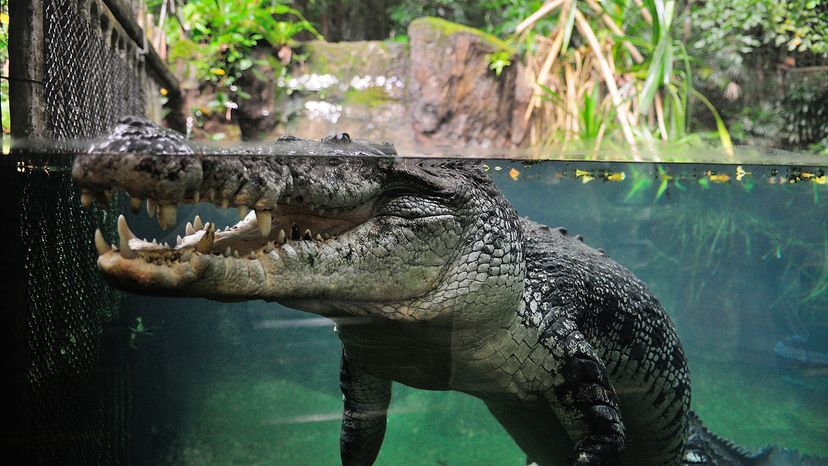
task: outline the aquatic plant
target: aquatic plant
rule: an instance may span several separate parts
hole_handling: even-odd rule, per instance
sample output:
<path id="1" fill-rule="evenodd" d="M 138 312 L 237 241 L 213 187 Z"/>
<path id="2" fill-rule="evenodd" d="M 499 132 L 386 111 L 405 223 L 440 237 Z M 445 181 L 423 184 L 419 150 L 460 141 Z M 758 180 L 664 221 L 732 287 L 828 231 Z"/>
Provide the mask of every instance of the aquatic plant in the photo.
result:
<path id="1" fill-rule="evenodd" d="M 672 174 L 666 167 L 657 167 L 655 171 L 632 167 L 627 170 L 629 186 L 623 202 L 643 206 L 657 204 L 649 220 L 652 224 L 647 244 L 649 260 L 640 267 L 670 289 L 662 297 L 677 304 L 676 308 L 694 315 L 702 312 L 710 295 L 720 297 L 725 289 L 743 289 L 727 271 L 750 270 L 769 280 L 767 287 L 776 288 L 768 294 L 774 298 L 762 308 L 789 315 L 779 319 L 789 322 L 796 332 L 805 333 L 814 328 L 828 326 L 828 230 L 814 227 L 813 219 L 801 214 L 801 209 L 808 205 L 819 206 L 826 188 L 816 181 L 819 174 L 792 168 L 786 176 L 755 175 L 745 168 L 737 167 L 735 172 L 713 172 L 709 170 L 692 176 Z M 802 182 L 811 182 L 812 189 L 802 186 Z M 738 303 L 747 297 L 732 297 Z M 739 312 L 756 313 L 758 308 Z M 770 187 L 770 183 L 783 185 Z"/>

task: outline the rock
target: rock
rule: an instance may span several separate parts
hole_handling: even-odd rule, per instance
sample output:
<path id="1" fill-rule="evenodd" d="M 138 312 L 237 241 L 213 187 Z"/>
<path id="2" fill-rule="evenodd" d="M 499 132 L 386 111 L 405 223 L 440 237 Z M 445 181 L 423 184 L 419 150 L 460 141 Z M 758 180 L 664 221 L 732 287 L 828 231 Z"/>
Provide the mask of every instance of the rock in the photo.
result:
<path id="1" fill-rule="evenodd" d="M 250 95 L 250 99 L 240 98 L 236 101 L 238 107 L 236 115 L 241 134 L 242 140 L 249 141 L 260 141 L 275 128 L 278 122 L 274 111 L 276 95 L 276 90 L 273 84 L 273 78 L 277 73 L 268 61 L 268 57 L 277 57 L 277 52 L 267 45 L 259 45 L 254 50 L 251 58 L 254 62 L 263 63 L 245 71 L 237 82 L 238 87 Z"/>
<path id="2" fill-rule="evenodd" d="M 525 104 L 516 100 L 517 64 L 518 60 L 510 46 L 495 37 L 478 30 L 436 18 L 421 18 L 411 22 L 408 31 L 410 43 L 410 66 L 408 84 L 408 96 L 409 110 L 418 142 L 423 145 L 453 145 L 465 143 L 480 147 L 509 147 L 519 145 L 525 134 L 520 125 Z M 487 55 L 504 49 L 512 54 L 512 64 L 504 69 L 500 76 L 490 69 Z"/>

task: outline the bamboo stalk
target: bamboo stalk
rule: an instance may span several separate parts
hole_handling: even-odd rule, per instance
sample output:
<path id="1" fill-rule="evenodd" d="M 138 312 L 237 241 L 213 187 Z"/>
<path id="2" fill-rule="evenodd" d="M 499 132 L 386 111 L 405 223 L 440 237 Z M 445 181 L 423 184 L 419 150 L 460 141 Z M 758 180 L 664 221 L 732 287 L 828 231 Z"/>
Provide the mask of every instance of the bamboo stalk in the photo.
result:
<path id="1" fill-rule="evenodd" d="M 548 79 L 552 68 L 561 50 L 563 39 L 563 30 L 555 30 L 557 31 L 550 50 L 543 64 L 535 82 L 533 93 L 532 97 L 523 117 L 523 124 L 526 124 L 532 116 L 534 109 L 540 105 L 540 95 L 542 90 L 540 86 Z"/>
<path id="2" fill-rule="evenodd" d="M 603 9 L 597 3 L 595 0 L 586 0 L 589 7 L 594 11 L 601 14 L 601 19 L 613 33 L 621 37 L 625 37 L 626 35 L 607 13 L 603 13 Z M 636 63 L 643 63 L 644 58 L 635 46 L 630 42 L 622 39 L 622 44 L 628 51 Z"/>
<path id="3" fill-rule="evenodd" d="M 587 38 L 588 43 L 595 53 L 595 57 L 598 64 L 599 71 L 602 75 L 612 99 L 613 104 L 617 110 L 617 117 L 622 129 L 623 134 L 625 139 L 630 146 L 633 152 L 633 156 L 635 160 L 640 160 L 637 149 L 632 130 L 630 126 L 627 112 L 622 104 L 622 100 L 619 95 L 617 86 L 609 65 L 604 57 L 598 40 L 588 23 L 581 12 L 576 9 L 575 14 L 576 26 L 583 36 Z"/>
<path id="4" fill-rule="evenodd" d="M 652 24 L 653 20 L 653 19 L 649 11 L 643 4 L 642 0 L 635 0 L 636 5 L 638 6 L 641 12 L 642 16 L 648 24 Z"/>
<path id="5" fill-rule="evenodd" d="M 515 35 L 519 35 L 532 27 L 543 17 L 562 4 L 564 0 L 551 0 L 542 5 L 539 9 L 520 23 L 516 28 Z"/>
<path id="6" fill-rule="evenodd" d="M 662 99 L 660 93 L 656 93 L 655 97 L 655 101 L 656 119 L 658 123 L 659 130 L 661 134 L 661 139 L 664 141 L 668 141 L 669 138 L 665 123 L 664 116 Z"/>

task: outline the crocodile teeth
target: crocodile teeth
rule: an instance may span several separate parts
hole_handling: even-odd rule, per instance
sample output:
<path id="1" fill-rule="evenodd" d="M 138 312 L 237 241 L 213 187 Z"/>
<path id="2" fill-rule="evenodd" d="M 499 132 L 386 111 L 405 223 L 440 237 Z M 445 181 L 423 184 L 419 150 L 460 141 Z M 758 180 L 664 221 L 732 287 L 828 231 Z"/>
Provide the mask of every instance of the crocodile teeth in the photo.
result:
<path id="1" fill-rule="evenodd" d="M 96 229 L 94 237 L 95 246 L 99 255 L 103 255 L 111 250 L 110 246 L 107 244 L 100 229 Z"/>
<path id="2" fill-rule="evenodd" d="M 280 244 L 284 244 L 286 241 L 286 234 L 284 229 L 280 229 L 280 230 L 277 237 L 277 242 Z"/>
<path id="3" fill-rule="evenodd" d="M 130 196 L 130 208 L 133 214 L 138 214 L 142 205 L 143 201 L 141 198 L 132 196 L 131 198 Z"/>
<path id="4" fill-rule="evenodd" d="M 301 239 L 300 231 L 298 225 L 294 222 L 291 228 L 291 240 L 297 241 Z"/>
<path id="5" fill-rule="evenodd" d="M 177 246 L 180 245 L 183 240 L 181 236 L 179 235 L 177 235 L 176 240 L 176 244 Z"/>
<path id="6" fill-rule="evenodd" d="M 92 203 L 94 197 L 93 197 L 92 193 L 88 192 L 89 191 L 85 191 L 81 193 L 81 203 L 84 208 L 88 209 L 91 207 Z"/>
<path id="7" fill-rule="evenodd" d="M 200 192 L 196 191 L 193 196 L 193 199 L 194 203 L 199 203 L 201 198 L 201 196 Z"/>
<path id="8" fill-rule="evenodd" d="M 239 220 L 243 220 L 249 213 L 250 211 L 249 207 L 242 205 L 237 208 Z"/>
<path id="9" fill-rule="evenodd" d="M 185 227 L 185 233 L 188 237 L 189 236 L 194 234 L 196 230 L 193 225 L 189 222 L 188 222 Z"/>
<path id="10" fill-rule="evenodd" d="M 195 250 L 200 253 L 205 254 L 209 254 L 212 250 L 215 237 L 215 226 L 209 222 L 205 227 L 206 231 L 197 244 L 196 243 Z"/>
<path id="11" fill-rule="evenodd" d="M 156 212 L 158 207 L 156 202 L 152 199 L 148 198 L 146 207 L 148 215 L 152 218 L 154 216 Z"/>
<path id="12" fill-rule="evenodd" d="M 226 209 L 229 208 L 229 199 L 225 198 L 223 198 L 221 202 L 221 207 L 222 209 Z"/>
<path id="13" fill-rule="evenodd" d="M 169 205 L 162 205 L 159 210 L 158 217 L 159 225 L 163 230 L 167 230 L 171 228 L 176 224 L 177 211 L 177 207 L 174 203 Z"/>
<path id="14" fill-rule="evenodd" d="M 196 215 L 193 222 L 193 226 L 195 230 L 200 230 L 204 228 L 204 225 L 199 215 Z"/>
<path id="15" fill-rule="evenodd" d="M 237 250 L 233 252 L 233 257 L 236 258 L 240 258 L 240 254 L 239 254 L 238 250 Z"/>
<path id="16" fill-rule="evenodd" d="M 119 249 L 121 256 L 128 259 L 132 259 L 138 256 L 129 246 L 129 240 L 134 238 L 134 234 L 129 229 L 124 216 L 120 215 L 118 219 Z"/>
<path id="17" fill-rule="evenodd" d="M 257 222 L 261 235 L 265 238 L 269 237 L 271 229 L 271 223 L 272 217 L 270 211 L 261 210 L 256 210 L 256 214 Z"/>
<path id="18" fill-rule="evenodd" d="M 318 233 L 315 238 L 318 241 L 323 241 L 323 240 L 322 236 Z"/>
<path id="19" fill-rule="evenodd" d="M 225 257 L 229 257 L 232 256 L 232 250 L 230 246 L 227 246 L 226 250 L 224 251 L 224 255 Z"/>
<path id="20" fill-rule="evenodd" d="M 273 243 L 272 242 L 268 242 L 262 249 L 262 251 L 266 254 L 268 254 L 273 251 L 275 247 Z"/>
<path id="21" fill-rule="evenodd" d="M 313 238 L 311 231 L 308 229 L 306 229 L 302 237 L 303 240 L 312 240 Z"/>

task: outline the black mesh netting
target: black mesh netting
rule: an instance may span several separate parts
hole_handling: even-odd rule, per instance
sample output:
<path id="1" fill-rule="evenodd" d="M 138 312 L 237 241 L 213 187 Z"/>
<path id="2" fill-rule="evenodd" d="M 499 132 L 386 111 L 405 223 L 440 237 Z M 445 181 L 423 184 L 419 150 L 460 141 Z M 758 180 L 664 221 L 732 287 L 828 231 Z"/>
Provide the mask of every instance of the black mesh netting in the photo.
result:
<path id="1" fill-rule="evenodd" d="M 140 115 L 145 112 L 143 78 L 136 60 L 136 47 L 129 39 L 118 34 L 105 15 L 95 15 L 98 7 L 91 6 L 89 15 L 83 15 L 77 10 L 78 0 L 45 0 L 45 39 L 46 44 L 45 93 L 49 127 L 53 137 L 60 139 L 95 136 L 108 130 L 119 117 L 125 115 Z"/>
<path id="2" fill-rule="evenodd" d="M 24 170 L 21 195 L 21 236 L 25 259 L 25 278 L 28 310 L 25 319 L 25 339 L 30 361 L 28 375 L 32 440 L 31 461 L 35 464 L 121 464 L 129 462 L 130 367 L 128 355 L 128 329 L 119 315 L 121 297 L 103 282 L 95 266 L 97 256 L 92 241 L 94 229 L 100 226 L 106 237 L 115 237 L 115 210 L 83 209 L 70 175 L 71 153 L 64 156 L 43 156 L 34 169 Z M 44 0 L 45 69 L 44 84 L 47 126 L 56 147 L 63 141 L 91 138 L 106 132 L 122 115 L 144 115 L 147 77 L 140 59 L 139 48 L 111 24 L 111 16 L 103 14 L 97 0 Z"/>

